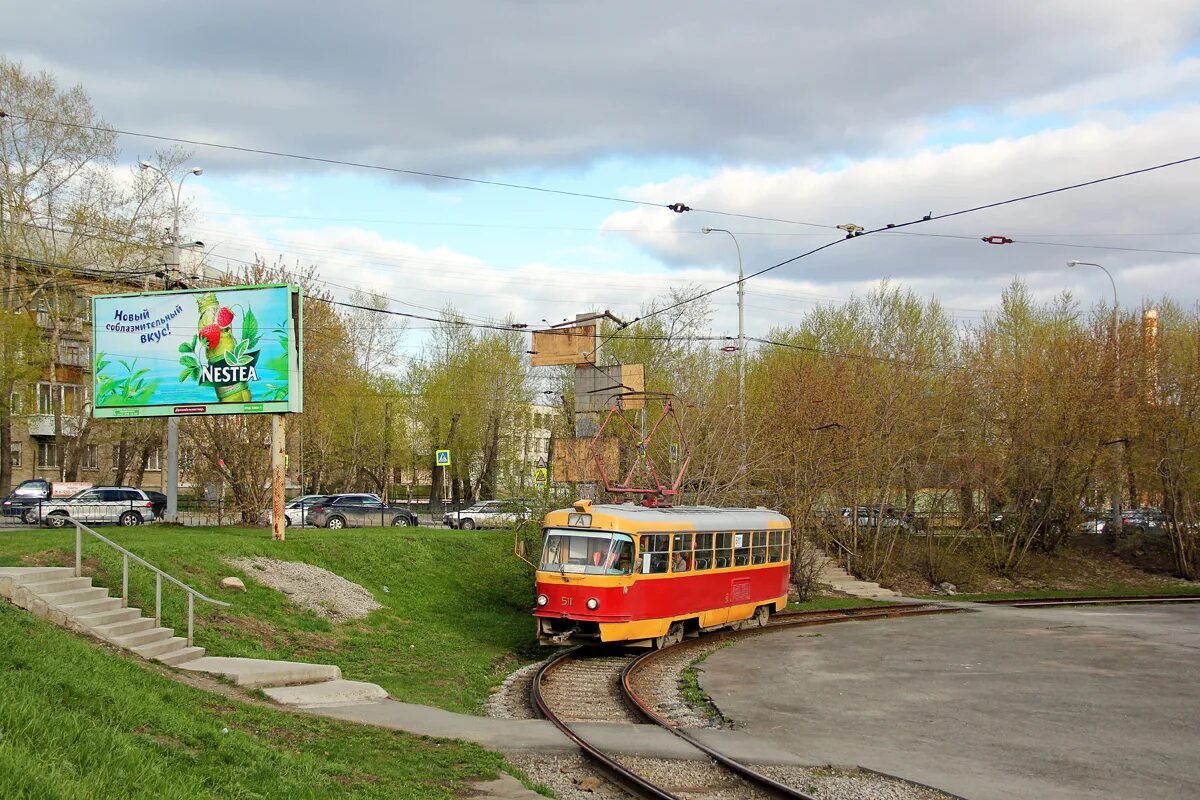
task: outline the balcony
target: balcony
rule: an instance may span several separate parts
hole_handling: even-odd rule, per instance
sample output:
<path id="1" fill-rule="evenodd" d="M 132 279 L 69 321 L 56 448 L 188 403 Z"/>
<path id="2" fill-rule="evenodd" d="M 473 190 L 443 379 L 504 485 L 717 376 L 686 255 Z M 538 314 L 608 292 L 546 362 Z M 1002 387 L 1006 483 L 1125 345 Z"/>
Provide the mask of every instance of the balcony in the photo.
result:
<path id="1" fill-rule="evenodd" d="M 51 437 L 55 436 L 54 423 L 54 416 L 50 414 L 38 414 L 34 415 L 28 415 L 24 417 L 30 435 L 40 437 Z M 63 415 L 62 420 L 62 433 L 68 437 L 74 437 L 78 435 L 83 423 L 83 419 L 77 416 Z"/>

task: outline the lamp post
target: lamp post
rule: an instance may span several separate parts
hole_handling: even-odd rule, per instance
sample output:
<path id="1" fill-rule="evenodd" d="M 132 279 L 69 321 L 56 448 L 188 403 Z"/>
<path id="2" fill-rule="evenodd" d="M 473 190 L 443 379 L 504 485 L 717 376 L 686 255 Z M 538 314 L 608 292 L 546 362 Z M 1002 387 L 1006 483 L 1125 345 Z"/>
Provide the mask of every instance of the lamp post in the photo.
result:
<path id="1" fill-rule="evenodd" d="M 745 437 L 745 342 L 744 319 L 744 281 L 742 255 L 737 237 L 728 229 L 709 227 L 702 227 L 702 233 L 722 232 L 728 234 L 734 242 L 738 260 L 738 412 L 739 416 L 741 457 L 740 470 L 742 481 L 746 478 L 747 445 Z"/>
<path id="2" fill-rule="evenodd" d="M 150 170 L 158 174 L 167 184 L 172 196 L 173 220 L 168 262 L 164 266 L 164 288 L 171 289 L 178 283 L 180 258 L 179 213 L 179 200 L 183 182 L 188 175 L 202 175 L 202 169 L 198 167 L 190 168 L 180 179 L 177 184 L 172 184 L 169 176 L 161 169 L 146 161 L 141 161 L 138 166 L 143 170 Z M 179 443 L 179 418 L 171 415 L 167 420 L 167 446 L 166 493 L 167 499 L 164 515 L 167 522 L 178 523 Z"/>
<path id="3" fill-rule="evenodd" d="M 1103 271 L 1109 279 L 1113 295 L 1112 331 L 1114 346 L 1114 402 L 1119 404 L 1120 394 L 1120 355 L 1119 332 L 1119 303 L 1115 281 L 1108 269 L 1097 263 L 1073 260 L 1066 263 L 1068 267 L 1087 266 L 1095 267 Z M 1120 510 L 1121 488 L 1121 469 L 1120 458 L 1116 457 L 1113 476 L 1111 521 L 1114 532 L 1119 532 L 1121 528 L 1121 514 Z M 1115 442 L 1123 442 L 1124 438 L 1117 438 Z"/>

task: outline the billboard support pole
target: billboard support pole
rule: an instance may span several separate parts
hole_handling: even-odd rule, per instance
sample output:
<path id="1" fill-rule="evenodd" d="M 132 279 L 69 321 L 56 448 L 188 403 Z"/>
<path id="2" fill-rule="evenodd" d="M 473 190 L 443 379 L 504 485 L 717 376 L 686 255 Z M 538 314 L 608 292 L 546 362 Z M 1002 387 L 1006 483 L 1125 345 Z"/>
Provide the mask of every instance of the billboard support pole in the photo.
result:
<path id="1" fill-rule="evenodd" d="M 271 414 L 272 422 L 271 453 L 272 479 L 272 540 L 284 541 L 286 522 L 284 508 L 285 482 L 285 453 L 286 449 L 285 418 L 283 414 Z"/>
<path id="2" fill-rule="evenodd" d="M 167 499 L 164 514 L 166 521 L 173 524 L 179 522 L 178 507 L 179 461 L 179 417 L 172 416 L 167 418 L 167 436 L 166 483 L 165 491 Z"/>

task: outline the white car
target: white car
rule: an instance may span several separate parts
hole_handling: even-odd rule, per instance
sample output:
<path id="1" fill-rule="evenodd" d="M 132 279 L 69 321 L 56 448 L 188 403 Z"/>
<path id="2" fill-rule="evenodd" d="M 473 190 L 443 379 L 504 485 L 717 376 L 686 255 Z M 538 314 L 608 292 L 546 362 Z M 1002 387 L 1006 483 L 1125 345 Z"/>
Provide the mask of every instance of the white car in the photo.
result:
<path id="1" fill-rule="evenodd" d="M 443 515 L 443 523 L 452 528 L 470 529 L 494 527 L 511 527 L 529 518 L 532 512 L 528 506 L 512 501 L 483 501 L 460 511 L 452 511 Z"/>
<path id="2" fill-rule="evenodd" d="M 286 527 L 306 525 L 306 516 L 314 506 L 327 497 L 327 495 L 314 495 L 299 496 L 285 504 L 284 514 Z M 271 524 L 273 519 L 273 510 L 268 508 L 261 514 L 265 524 Z"/>
<path id="3" fill-rule="evenodd" d="M 139 525 L 154 519 L 153 502 L 142 490 L 130 487 L 96 487 L 79 492 L 65 500 L 43 502 L 38 512 L 38 521 L 50 527 L 63 528 L 73 520 L 86 524 L 115 523 L 125 526 Z"/>

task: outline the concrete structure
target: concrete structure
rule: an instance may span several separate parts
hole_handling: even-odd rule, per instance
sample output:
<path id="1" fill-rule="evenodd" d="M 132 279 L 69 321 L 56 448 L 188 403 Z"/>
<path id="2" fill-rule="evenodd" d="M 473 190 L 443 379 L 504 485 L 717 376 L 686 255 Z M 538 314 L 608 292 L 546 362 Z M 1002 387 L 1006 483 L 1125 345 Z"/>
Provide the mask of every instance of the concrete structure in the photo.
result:
<path id="1" fill-rule="evenodd" d="M 817 554 L 817 558 L 820 564 L 818 582 L 829 587 L 835 592 L 849 596 L 868 599 L 889 600 L 901 598 L 899 593 L 882 587 L 877 583 L 858 580 L 827 556 L 823 554 Z"/>
<path id="2" fill-rule="evenodd" d="M 1200 796 L 1200 758 L 1196 757 L 1200 716 L 1200 605 L 1019 609 L 975 606 L 979 613 L 827 626 L 818 635 L 802 630 L 755 637 L 716 651 L 701 665 L 700 682 L 719 708 L 748 734 L 767 737 L 811 763 L 856 764 L 924 783 L 975 800 L 1022 798 L 1073 800 L 1087 796 L 1189 800 Z"/>
<path id="3" fill-rule="evenodd" d="M 189 646 L 186 638 L 175 636 L 175 630 L 157 625 L 153 617 L 145 617 L 138 608 L 123 607 L 120 597 L 111 597 L 107 589 L 92 586 L 92 578 L 74 576 L 74 570 L 68 567 L 26 568 L 4 567 L 0 569 L 0 596 L 56 624 L 90 635 L 143 657 L 171 665 L 181 664 L 204 655 L 204 648 Z"/>

